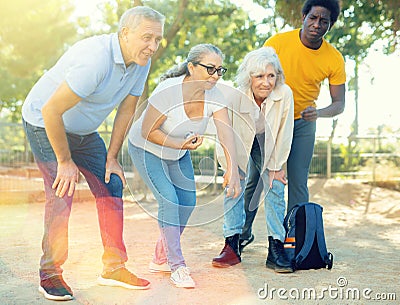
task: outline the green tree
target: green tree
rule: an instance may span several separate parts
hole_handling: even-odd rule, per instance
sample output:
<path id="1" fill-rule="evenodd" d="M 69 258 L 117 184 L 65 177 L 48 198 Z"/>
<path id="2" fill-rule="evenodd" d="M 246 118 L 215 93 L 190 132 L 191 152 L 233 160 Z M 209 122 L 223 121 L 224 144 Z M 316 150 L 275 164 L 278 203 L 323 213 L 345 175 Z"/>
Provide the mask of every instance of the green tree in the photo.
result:
<path id="1" fill-rule="evenodd" d="M 330 32 L 325 37 L 345 56 L 346 60 L 350 60 L 354 61 L 354 76 L 348 79 L 348 90 L 354 91 L 355 107 L 355 115 L 350 134 L 347 147 L 348 153 L 346 158 L 345 167 L 350 169 L 354 163 L 353 156 L 357 155 L 357 138 L 353 137 L 358 135 L 358 104 L 359 88 L 358 84 L 359 76 L 359 67 L 367 56 L 370 49 L 377 40 L 384 40 L 387 44 L 383 51 L 386 53 L 394 52 L 399 43 L 400 17 L 400 8 L 398 0 L 390 0 L 386 1 L 378 0 L 369 0 L 365 1 L 355 0 L 343 0 L 341 3 L 341 13 L 337 22 Z M 276 0 L 275 9 L 276 18 L 282 18 L 285 24 L 300 28 L 302 21 L 301 9 L 304 1 L 290 0 Z M 265 2 L 265 0 L 259 0 L 258 3 Z"/>
<path id="2" fill-rule="evenodd" d="M 0 111 L 7 108 L 15 121 L 20 118 L 20 108 L 25 97 L 37 79 L 43 74 L 44 70 L 50 67 L 62 53 L 68 43 L 75 38 L 76 29 L 69 19 L 74 9 L 67 0 L 17 0 L 11 1 L 1 0 L 0 21 L 0 80 Z"/>
<path id="3" fill-rule="evenodd" d="M 342 16 L 335 27 L 330 34 L 329 38 L 341 52 L 354 62 L 354 73 L 353 77 L 349 79 L 349 90 L 354 91 L 355 101 L 355 116 L 352 128 L 352 133 L 358 136 L 358 102 L 359 88 L 358 84 L 359 76 L 359 67 L 367 56 L 370 49 L 377 40 L 384 40 L 388 42 L 387 46 L 383 51 L 387 53 L 393 52 L 397 43 L 396 33 L 399 31 L 399 8 L 397 4 L 397 14 L 393 1 L 355 1 L 345 0 L 342 5 Z"/>
<path id="4" fill-rule="evenodd" d="M 191 47 L 199 43 L 212 43 L 216 45 L 226 54 L 225 66 L 229 69 L 224 79 L 232 79 L 241 60 L 248 51 L 252 50 L 263 41 L 257 35 L 255 22 L 249 19 L 248 14 L 228 0 L 215 1 L 209 0 L 167 0 L 161 1 L 149 0 L 147 1 L 134 1 L 133 5 L 147 5 L 163 13 L 166 17 L 164 39 L 158 51 L 153 57 L 153 62 L 149 78 L 149 90 L 153 89 L 159 76 L 177 63 L 177 58 L 183 60 Z M 127 0 L 107 1 L 102 8 L 104 15 L 103 20 L 110 25 L 110 31 L 116 31 L 120 15 L 128 8 L 132 6 L 132 1 Z M 144 98 L 149 94 L 145 91 Z"/>

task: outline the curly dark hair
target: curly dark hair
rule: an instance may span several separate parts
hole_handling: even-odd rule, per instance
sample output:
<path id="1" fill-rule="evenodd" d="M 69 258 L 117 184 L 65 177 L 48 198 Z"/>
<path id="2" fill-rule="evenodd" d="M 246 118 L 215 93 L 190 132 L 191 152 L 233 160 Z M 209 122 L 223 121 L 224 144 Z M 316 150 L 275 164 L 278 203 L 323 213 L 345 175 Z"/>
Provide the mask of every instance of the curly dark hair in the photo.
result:
<path id="1" fill-rule="evenodd" d="M 331 14 L 330 19 L 331 26 L 335 25 L 334 24 L 337 20 L 340 13 L 340 5 L 339 0 L 306 0 L 303 5 L 302 12 L 303 15 L 307 15 L 310 11 L 312 7 L 316 6 L 320 6 L 325 8 L 330 11 Z"/>

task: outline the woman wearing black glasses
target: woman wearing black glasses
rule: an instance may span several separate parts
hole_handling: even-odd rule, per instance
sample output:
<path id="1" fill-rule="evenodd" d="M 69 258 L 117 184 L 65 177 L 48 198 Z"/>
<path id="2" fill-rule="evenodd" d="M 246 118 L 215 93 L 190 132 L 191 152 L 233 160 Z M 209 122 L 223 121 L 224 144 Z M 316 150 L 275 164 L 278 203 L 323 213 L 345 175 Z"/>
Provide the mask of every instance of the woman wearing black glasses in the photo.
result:
<path id="1" fill-rule="evenodd" d="M 169 71 L 161 77 L 161 81 L 148 100 L 148 105 L 140 119 L 133 124 L 129 134 L 129 152 L 134 164 L 142 178 L 151 190 L 158 202 L 158 222 L 161 234 L 156 246 L 154 258 L 150 265 L 150 272 L 171 272 L 170 280 L 176 287 L 194 288 L 195 284 L 185 263 L 181 248 L 180 237 L 196 204 L 196 195 L 194 173 L 189 151 L 197 149 L 203 142 L 202 134 L 205 132 L 209 118 L 213 117 L 219 139 L 224 148 L 228 165 L 224 180 L 224 186 L 228 186 L 229 196 L 237 197 L 241 192 L 232 131 L 223 94 L 215 86 L 217 82 L 227 70 L 222 66 L 223 54 L 217 47 L 209 44 L 201 44 L 195 46 L 191 49 L 185 62 Z"/>

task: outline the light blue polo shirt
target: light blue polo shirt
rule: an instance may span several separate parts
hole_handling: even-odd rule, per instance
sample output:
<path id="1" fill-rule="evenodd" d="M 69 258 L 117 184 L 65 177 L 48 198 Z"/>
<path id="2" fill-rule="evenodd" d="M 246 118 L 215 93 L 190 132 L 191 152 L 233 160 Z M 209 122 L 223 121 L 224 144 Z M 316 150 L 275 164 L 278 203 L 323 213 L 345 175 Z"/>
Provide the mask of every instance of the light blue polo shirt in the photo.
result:
<path id="1" fill-rule="evenodd" d="M 26 99 L 22 108 L 22 115 L 25 121 L 35 126 L 44 127 L 44 123 L 41 111 L 42 107 L 62 82 L 65 80 L 69 86 L 82 100 L 72 108 L 64 113 L 63 118 L 66 132 L 81 135 L 93 133 L 112 111 L 116 107 L 129 95 L 138 96 L 142 94 L 149 71 L 151 61 L 145 66 L 132 64 L 127 68 L 124 63 L 118 39 L 117 33 L 89 37 L 74 44 L 60 59 L 56 64 L 41 77 L 31 90 Z"/>

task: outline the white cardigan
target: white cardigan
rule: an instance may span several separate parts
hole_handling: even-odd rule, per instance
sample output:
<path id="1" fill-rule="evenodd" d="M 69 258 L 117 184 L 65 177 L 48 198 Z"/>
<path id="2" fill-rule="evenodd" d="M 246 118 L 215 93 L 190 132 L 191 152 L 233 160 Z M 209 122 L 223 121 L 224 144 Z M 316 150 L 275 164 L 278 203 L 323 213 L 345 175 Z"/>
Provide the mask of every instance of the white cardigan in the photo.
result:
<path id="1" fill-rule="evenodd" d="M 271 170 L 280 170 L 288 158 L 290 151 L 293 134 L 294 116 L 294 105 L 292 91 L 288 85 L 284 84 L 275 88 L 262 104 L 262 113 L 265 119 L 265 140 L 263 150 L 264 154 L 263 158 L 264 162 L 262 172 L 266 169 Z M 251 150 L 254 138 L 256 133 L 253 107 L 259 108 L 255 102 L 252 92 L 243 93 L 237 89 L 224 85 L 223 91 L 228 106 L 228 110 L 235 136 L 235 143 L 238 167 L 246 173 Z M 222 168 L 226 171 L 226 160 L 221 146 L 217 144 L 217 158 Z"/>

